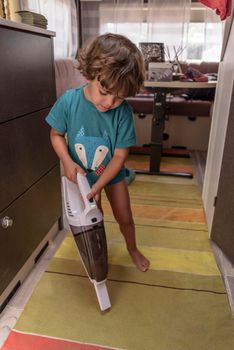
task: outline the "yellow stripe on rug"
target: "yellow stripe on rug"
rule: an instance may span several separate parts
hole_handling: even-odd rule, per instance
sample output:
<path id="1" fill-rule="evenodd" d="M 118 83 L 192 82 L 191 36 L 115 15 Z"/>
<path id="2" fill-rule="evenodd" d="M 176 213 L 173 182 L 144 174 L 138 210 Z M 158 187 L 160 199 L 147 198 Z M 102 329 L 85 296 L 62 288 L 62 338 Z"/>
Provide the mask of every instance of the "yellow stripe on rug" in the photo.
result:
<path id="1" fill-rule="evenodd" d="M 174 249 L 155 247 L 141 246 L 140 249 L 142 252 L 151 262 L 150 269 L 164 271 L 170 271 L 184 273 L 188 273 L 207 276 L 218 276 L 220 273 L 216 265 L 214 257 L 212 252 L 202 251 L 197 251 Z M 118 242 L 108 243 L 108 256 L 109 264 L 114 265 L 119 265 L 127 267 L 135 267 L 127 251 L 124 243 Z M 64 241 L 62 246 L 55 255 L 55 257 L 76 260 L 81 260 L 73 238 L 70 234 Z"/>
<path id="2" fill-rule="evenodd" d="M 198 275 L 211 276 L 217 276 L 221 274 L 218 269 L 214 258 L 213 253 L 204 251 L 193 251 L 174 249 L 162 248 L 154 247 L 140 246 L 141 251 L 150 261 L 150 269 L 155 270 L 166 271 L 170 271 L 184 273 L 189 273 Z M 117 243 L 108 245 L 109 259 L 109 263 L 113 265 L 119 265 L 129 267 L 135 267 L 131 260 L 124 244 Z"/>

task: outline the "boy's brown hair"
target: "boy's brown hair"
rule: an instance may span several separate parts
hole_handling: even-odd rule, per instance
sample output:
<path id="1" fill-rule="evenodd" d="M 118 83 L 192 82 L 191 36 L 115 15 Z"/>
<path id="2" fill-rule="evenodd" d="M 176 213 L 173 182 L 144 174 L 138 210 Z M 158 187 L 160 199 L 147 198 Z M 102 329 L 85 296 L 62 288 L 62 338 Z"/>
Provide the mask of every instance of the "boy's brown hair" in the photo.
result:
<path id="1" fill-rule="evenodd" d="M 142 55 L 139 49 L 127 38 L 121 35 L 109 33 L 99 36 L 85 49 L 80 52 L 77 59 L 79 64 L 78 68 L 85 78 L 89 80 L 98 79 L 105 90 L 106 90 L 115 96 L 119 93 L 124 96 L 134 96 L 139 91 L 143 84 L 144 78 L 144 64 Z"/>

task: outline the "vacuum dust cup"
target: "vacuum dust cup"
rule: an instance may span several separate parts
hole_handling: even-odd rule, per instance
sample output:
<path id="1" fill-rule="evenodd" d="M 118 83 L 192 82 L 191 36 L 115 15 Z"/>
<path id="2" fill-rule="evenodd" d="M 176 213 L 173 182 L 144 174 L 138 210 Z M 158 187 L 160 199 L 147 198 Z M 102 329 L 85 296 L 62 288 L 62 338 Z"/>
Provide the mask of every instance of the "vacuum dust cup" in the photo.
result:
<path id="1" fill-rule="evenodd" d="M 94 199 L 87 200 L 87 195 L 91 190 L 86 177 L 78 173 L 77 176 L 77 184 L 70 181 L 64 176 L 62 178 L 64 200 L 66 216 L 78 248 L 83 265 L 90 280 L 94 285 L 101 310 L 103 311 L 111 307 L 108 292 L 106 286 L 106 280 L 108 271 L 107 248 L 106 238 L 102 215 Z"/>

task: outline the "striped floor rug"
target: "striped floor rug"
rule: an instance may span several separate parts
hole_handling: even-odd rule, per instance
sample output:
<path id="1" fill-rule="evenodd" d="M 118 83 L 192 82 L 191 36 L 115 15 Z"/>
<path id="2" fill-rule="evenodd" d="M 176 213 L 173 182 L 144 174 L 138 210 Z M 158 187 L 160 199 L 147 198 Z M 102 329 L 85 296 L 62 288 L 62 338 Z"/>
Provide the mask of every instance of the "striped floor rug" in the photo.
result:
<path id="1" fill-rule="evenodd" d="M 137 239 L 140 249 L 151 260 L 151 269 L 145 273 L 138 271 L 133 265 L 126 251 L 123 239 L 114 220 L 108 203 L 104 198 L 105 225 L 108 243 L 109 269 L 107 285 L 112 305 L 109 311 L 101 312 L 99 308 L 94 290 L 84 271 L 72 236 L 69 232 L 54 257 L 49 264 L 20 318 L 5 344 L 3 350 L 91 350 L 117 349 L 138 350 L 225 350 L 234 349 L 234 326 L 225 289 L 210 246 L 200 193 L 195 179 L 137 175 L 136 179 L 129 187 L 136 226 Z M 168 159 L 164 159 L 165 167 L 172 165 L 177 169 L 191 169 L 192 165 L 189 159 Z M 130 167 L 135 161 L 145 162 L 145 157 L 130 158 Z"/>

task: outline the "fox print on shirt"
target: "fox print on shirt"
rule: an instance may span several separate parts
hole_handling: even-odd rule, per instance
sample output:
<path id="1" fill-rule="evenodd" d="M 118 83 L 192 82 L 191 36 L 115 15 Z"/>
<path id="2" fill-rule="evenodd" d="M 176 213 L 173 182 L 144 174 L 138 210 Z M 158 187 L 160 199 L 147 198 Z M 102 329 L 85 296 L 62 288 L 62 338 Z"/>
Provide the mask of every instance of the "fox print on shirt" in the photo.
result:
<path id="1" fill-rule="evenodd" d="M 98 176 L 102 174 L 111 158 L 110 149 L 110 142 L 106 131 L 104 131 L 102 137 L 88 136 L 85 135 L 85 130 L 82 126 L 75 138 L 75 143 L 74 148 L 75 146 L 76 153 L 79 159 L 88 173 Z"/>

